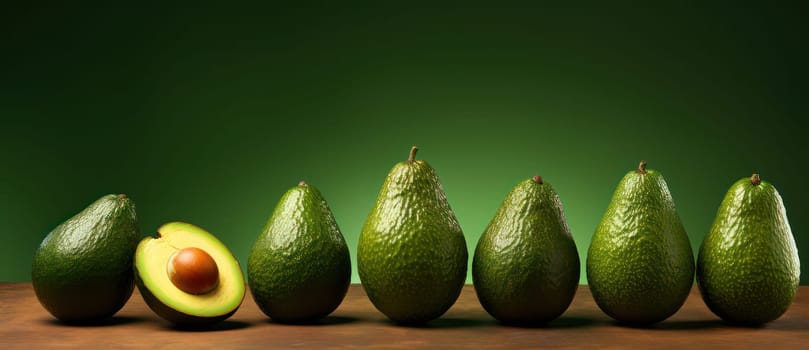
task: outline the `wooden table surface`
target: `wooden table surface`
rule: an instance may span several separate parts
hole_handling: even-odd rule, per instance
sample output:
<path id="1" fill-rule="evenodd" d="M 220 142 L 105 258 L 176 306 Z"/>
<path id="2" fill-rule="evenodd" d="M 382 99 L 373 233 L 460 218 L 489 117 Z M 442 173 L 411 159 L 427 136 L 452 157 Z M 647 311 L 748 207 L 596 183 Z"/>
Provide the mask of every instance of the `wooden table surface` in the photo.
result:
<path id="1" fill-rule="evenodd" d="M 560 318 L 543 327 L 526 328 L 501 325 L 491 318 L 479 305 L 472 286 L 466 285 L 457 303 L 441 318 L 419 328 L 395 326 L 374 308 L 359 285 L 352 285 L 343 303 L 332 315 L 315 325 L 285 325 L 274 323 L 264 316 L 248 294 L 239 310 L 230 319 L 207 331 L 176 330 L 152 313 L 136 290 L 126 306 L 107 323 L 93 326 L 70 326 L 59 323 L 39 305 L 30 283 L 0 283 L 0 349 L 24 348 L 29 349 L 66 347 L 91 348 L 143 348 L 150 349 L 267 348 L 372 348 L 376 349 L 455 348 L 591 348 L 602 349 L 635 348 L 786 349 L 809 349 L 809 286 L 801 287 L 789 311 L 778 320 L 757 328 L 734 327 L 721 322 L 706 307 L 694 288 L 683 308 L 671 318 L 650 328 L 632 328 L 616 324 L 597 308 L 587 286 L 580 286 L 572 305 Z"/>

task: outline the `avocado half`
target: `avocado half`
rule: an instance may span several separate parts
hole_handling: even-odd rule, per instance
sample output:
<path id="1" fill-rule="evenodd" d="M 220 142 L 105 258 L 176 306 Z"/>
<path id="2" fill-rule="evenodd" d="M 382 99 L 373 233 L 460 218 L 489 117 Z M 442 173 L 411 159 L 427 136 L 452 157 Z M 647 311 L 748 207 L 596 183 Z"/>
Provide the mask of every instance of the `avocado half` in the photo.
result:
<path id="1" fill-rule="evenodd" d="M 172 222 L 162 225 L 157 231 L 157 237 L 146 237 L 139 243 L 134 258 L 135 280 L 138 288 L 148 306 L 159 316 L 176 325 L 203 325 L 215 323 L 226 319 L 236 312 L 245 297 L 245 283 L 240 265 L 229 249 L 216 237 L 204 229 L 189 223 L 179 222 Z M 176 253 L 185 248 L 197 248 L 207 253 L 215 262 L 218 269 L 218 283 L 214 289 L 202 294 L 192 294 L 184 291 L 176 286 L 169 277 L 168 268 L 172 258 Z"/>

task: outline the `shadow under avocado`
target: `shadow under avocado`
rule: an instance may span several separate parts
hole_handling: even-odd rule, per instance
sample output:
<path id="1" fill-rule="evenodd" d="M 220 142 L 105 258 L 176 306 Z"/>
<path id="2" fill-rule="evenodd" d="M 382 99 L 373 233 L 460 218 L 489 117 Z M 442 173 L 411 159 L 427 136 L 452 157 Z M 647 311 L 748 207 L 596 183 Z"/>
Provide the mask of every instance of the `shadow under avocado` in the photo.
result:
<path id="1" fill-rule="evenodd" d="M 775 320 L 764 323 L 744 323 L 732 322 L 721 320 L 715 320 L 722 326 L 729 328 L 734 328 L 752 330 L 757 330 L 761 329 L 802 331 L 809 330 L 809 322 L 796 318 L 791 319 L 785 319 Z"/>
<path id="2" fill-rule="evenodd" d="M 453 318 L 440 318 L 424 323 L 402 323 L 389 320 L 385 321 L 389 324 L 400 327 L 426 329 L 440 329 L 463 328 L 479 327 L 496 324 L 494 320 L 473 319 Z"/>
<path id="3" fill-rule="evenodd" d="M 502 322 L 497 323 L 503 326 L 517 328 L 538 328 L 555 329 L 578 328 L 590 327 L 602 322 L 601 321 L 589 318 L 575 317 L 561 317 L 548 322 L 526 323 Z"/>
<path id="4" fill-rule="evenodd" d="M 145 321 L 145 318 L 126 316 L 113 316 L 105 319 L 90 321 L 64 321 L 56 319 L 49 319 L 42 321 L 48 324 L 54 325 L 74 327 L 106 327 L 126 325 Z"/>
<path id="5" fill-rule="evenodd" d="M 747 326 L 746 328 L 753 328 L 756 329 L 761 328 L 774 329 L 786 331 L 804 331 L 809 330 L 809 324 L 808 320 L 795 318 L 793 319 L 775 320 L 765 324 L 754 327 Z M 733 326 L 739 327 L 737 324 Z M 740 326 L 743 328 L 745 328 L 744 326 Z"/>
<path id="6" fill-rule="evenodd" d="M 679 321 L 664 321 L 653 324 L 635 324 L 616 321 L 611 322 L 613 325 L 621 327 L 650 330 L 690 330 L 711 329 L 716 328 L 727 327 L 730 325 L 722 320 L 714 319 L 709 320 L 701 320 Z"/>
<path id="7" fill-rule="evenodd" d="M 273 324 L 283 325 L 298 326 L 314 326 L 337 325 L 355 323 L 361 319 L 355 317 L 337 316 L 327 316 L 316 320 L 305 321 L 291 322 L 281 322 L 270 319 L 266 321 Z"/>
<path id="8" fill-rule="evenodd" d="M 242 329 L 246 328 L 251 326 L 251 324 L 245 322 L 237 321 L 229 321 L 227 320 L 208 325 L 168 325 L 167 328 L 178 331 L 189 332 L 199 332 L 222 331 L 226 331 Z"/>

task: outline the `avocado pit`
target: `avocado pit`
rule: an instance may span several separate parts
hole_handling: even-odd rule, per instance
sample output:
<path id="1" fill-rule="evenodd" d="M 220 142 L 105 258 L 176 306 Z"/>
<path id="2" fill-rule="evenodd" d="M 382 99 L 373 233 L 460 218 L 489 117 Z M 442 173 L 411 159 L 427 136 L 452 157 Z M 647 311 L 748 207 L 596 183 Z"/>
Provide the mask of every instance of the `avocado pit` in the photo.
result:
<path id="1" fill-rule="evenodd" d="M 167 265 L 167 271 L 169 278 L 174 285 L 181 290 L 187 293 L 196 295 L 205 294 L 215 289 L 219 283 L 219 273 L 217 265 L 214 259 L 208 253 L 201 249 L 194 247 L 188 247 L 180 250 L 173 254 Z"/>

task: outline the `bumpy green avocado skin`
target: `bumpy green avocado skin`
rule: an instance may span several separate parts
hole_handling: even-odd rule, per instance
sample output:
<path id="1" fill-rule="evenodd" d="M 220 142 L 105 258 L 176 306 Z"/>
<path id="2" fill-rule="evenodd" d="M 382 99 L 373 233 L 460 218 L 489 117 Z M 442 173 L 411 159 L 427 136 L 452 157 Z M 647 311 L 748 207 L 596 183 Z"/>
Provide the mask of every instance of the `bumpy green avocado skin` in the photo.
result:
<path id="1" fill-rule="evenodd" d="M 329 314 L 337 308 L 344 298 L 350 282 L 351 266 L 349 250 L 327 203 L 319 191 L 311 185 L 301 184 L 287 191 L 277 205 L 263 231 L 255 243 L 249 255 L 247 272 L 249 284 L 254 300 L 263 312 L 275 321 L 286 323 L 303 323 L 315 321 Z"/>
<path id="2" fill-rule="evenodd" d="M 550 184 L 544 183 L 538 178 L 523 181 L 514 187 L 505 199 L 480 239 L 476 247 L 472 268 L 473 281 L 479 301 L 487 312 L 499 321 L 506 323 L 538 323 L 550 321 L 561 315 L 570 305 L 578 286 L 580 270 L 579 256 L 562 210 L 561 202 Z"/>
<path id="3" fill-rule="evenodd" d="M 358 247 L 358 271 L 364 288 L 374 306 L 394 322 L 405 324 L 415 324 L 424 323 L 439 317 L 451 307 L 458 297 L 466 277 L 468 254 L 462 230 L 445 196 L 444 190 L 434 169 L 425 161 L 412 159 L 415 151 L 411 151 L 411 160 L 396 164 L 389 173 L 379 193 L 376 201 L 361 231 Z"/>
<path id="4" fill-rule="evenodd" d="M 674 314 L 683 304 L 692 286 L 694 278 L 694 259 L 688 237 L 682 224 L 663 176 L 654 170 L 645 170 L 645 162 L 638 170 L 629 172 L 620 182 L 604 215 L 594 234 L 588 252 L 586 267 L 588 282 L 596 303 L 606 314 L 619 321 L 632 324 L 652 324 L 663 320 Z"/>
<path id="5" fill-rule="evenodd" d="M 762 324 L 779 318 L 788 308 L 793 300 L 799 284 L 800 264 L 795 243 L 780 194 L 770 183 L 763 181 L 755 186 L 748 177 L 734 183 L 722 201 L 712 227 L 702 243 L 699 253 L 697 267 L 697 280 L 701 294 L 706 304 L 717 316 L 731 323 L 746 324 Z"/>
<path id="6" fill-rule="evenodd" d="M 112 316 L 124 305 L 131 295 L 134 287 L 133 256 L 140 237 L 134 203 L 124 196 L 105 195 L 49 233 L 35 253 L 32 269 L 32 282 L 36 295 L 43 307 L 59 320 L 74 323 L 98 321 Z"/>

